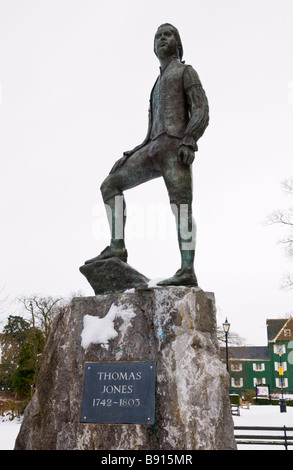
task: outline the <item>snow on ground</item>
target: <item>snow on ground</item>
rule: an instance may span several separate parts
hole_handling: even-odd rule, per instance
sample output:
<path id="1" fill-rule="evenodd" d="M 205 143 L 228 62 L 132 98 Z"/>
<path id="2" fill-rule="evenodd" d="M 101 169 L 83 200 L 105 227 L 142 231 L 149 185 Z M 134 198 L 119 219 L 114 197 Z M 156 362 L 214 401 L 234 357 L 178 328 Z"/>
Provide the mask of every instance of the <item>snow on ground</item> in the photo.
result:
<path id="1" fill-rule="evenodd" d="M 264 405 L 260 406 L 252 406 L 248 409 L 240 409 L 240 416 L 233 416 L 234 424 L 236 426 L 276 426 L 280 427 L 284 426 L 293 427 L 293 407 L 287 407 L 287 413 L 280 413 L 280 406 L 267 406 Z M 13 450 L 15 441 L 22 421 L 16 418 L 10 422 L 7 418 L 3 421 L 4 417 L 0 417 L 0 450 Z M 274 450 L 285 450 L 284 446 L 275 446 L 257 445 L 255 446 L 239 445 L 237 450 L 265 450 L 269 449 Z M 293 447 L 289 447 L 288 450 L 293 450 Z M 253 432 L 249 431 L 250 435 Z M 236 431 L 239 433 L 243 431 Z M 292 435 L 293 431 L 289 433 Z"/>
<path id="2" fill-rule="evenodd" d="M 22 419 L 15 418 L 11 421 L 7 418 L 0 416 L 0 450 L 13 450 L 16 437 L 17 437 L 21 424 Z"/>
<path id="3" fill-rule="evenodd" d="M 285 426 L 289 427 L 293 427 L 293 407 L 286 407 L 287 412 L 283 413 L 280 412 L 280 406 L 276 405 L 267 406 L 263 405 L 259 406 L 253 405 L 248 409 L 240 409 L 240 416 L 233 415 L 234 426 L 254 426 L 281 427 Z M 273 445 L 269 446 L 265 445 L 238 445 L 238 450 L 285 450 L 285 446 L 277 446 Z M 238 430 L 240 431 L 235 431 L 235 434 L 243 434 L 246 432 Z M 287 450 L 293 450 L 293 446 L 289 446 Z M 286 434 L 293 435 L 293 430 Z M 270 431 L 269 433 L 276 434 L 276 431 Z M 256 432 L 248 431 L 249 434 L 253 434 Z M 263 431 L 262 434 L 266 434 Z"/>

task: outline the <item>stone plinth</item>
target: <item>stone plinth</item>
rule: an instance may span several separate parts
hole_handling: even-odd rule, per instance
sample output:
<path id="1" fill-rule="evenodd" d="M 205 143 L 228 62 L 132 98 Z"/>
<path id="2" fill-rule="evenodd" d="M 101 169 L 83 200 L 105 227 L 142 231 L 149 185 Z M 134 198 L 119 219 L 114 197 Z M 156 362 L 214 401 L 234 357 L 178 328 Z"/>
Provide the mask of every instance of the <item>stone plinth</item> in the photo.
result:
<path id="1" fill-rule="evenodd" d="M 228 390 L 228 375 L 224 364 L 220 361 L 216 332 L 216 314 L 213 294 L 207 293 L 198 288 L 168 287 L 141 290 L 127 293 L 102 295 L 75 299 L 56 319 L 44 353 L 44 357 L 35 393 L 25 412 L 23 423 L 16 441 L 15 449 L 81 450 L 209 450 L 236 449 Z M 135 424 L 92 424 L 80 422 L 84 367 L 85 362 L 97 362 L 103 361 L 153 361 L 157 362 L 156 420 L 153 426 Z"/>

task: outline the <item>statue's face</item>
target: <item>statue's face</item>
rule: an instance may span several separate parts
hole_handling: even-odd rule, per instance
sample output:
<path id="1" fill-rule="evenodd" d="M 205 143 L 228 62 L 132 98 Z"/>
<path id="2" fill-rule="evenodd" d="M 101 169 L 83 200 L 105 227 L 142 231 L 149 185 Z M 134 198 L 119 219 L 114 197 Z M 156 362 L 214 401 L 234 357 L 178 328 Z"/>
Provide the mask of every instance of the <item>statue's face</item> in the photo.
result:
<path id="1" fill-rule="evenodd" d="M 155 52 L 158 58 L 171 56 L 175 54 L 178 55 L 178 51 L 176 38 L 172 30 L 169 26 L 161 26 L 157 31 L 155 38 Z"/>

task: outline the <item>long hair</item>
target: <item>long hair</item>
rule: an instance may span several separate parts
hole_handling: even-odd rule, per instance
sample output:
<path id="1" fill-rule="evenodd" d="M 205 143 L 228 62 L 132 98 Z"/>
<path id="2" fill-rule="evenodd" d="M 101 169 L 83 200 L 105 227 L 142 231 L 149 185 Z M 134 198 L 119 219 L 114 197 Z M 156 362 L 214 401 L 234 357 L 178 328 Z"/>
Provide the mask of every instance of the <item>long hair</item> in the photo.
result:
<path id="1" fill-rule="evenodd" d="M 158 27 L 158 29 L 164 26 L 167 26 L 172 29 L 172 33 L 173 32 L 176 39 L 178 50 L 180 62 L 185 63 L 182 61 L 183 55 L 183 48 L 180 36 L 178 31 L 176 27 L 169 23 L 164 23 Z M 156 55 L 155 46 L 155 40 L 154 42 L 154 51 Z"/>

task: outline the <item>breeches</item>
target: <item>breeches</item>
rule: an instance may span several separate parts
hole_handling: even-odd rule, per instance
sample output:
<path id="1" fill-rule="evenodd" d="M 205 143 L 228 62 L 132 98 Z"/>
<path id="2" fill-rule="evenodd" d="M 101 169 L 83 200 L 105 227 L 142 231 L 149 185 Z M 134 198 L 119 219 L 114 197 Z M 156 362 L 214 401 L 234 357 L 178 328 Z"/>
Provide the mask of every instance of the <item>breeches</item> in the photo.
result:
<path id="1" fill-rule="evenodd" d="M 183 204 L 187 204 L 191 207 L 192 199 L 192 171 L 190 166 L 181 165 L 178 160 L 178 155 L 180 139 L 163 134 L 155 140 L 148 143 L 142 148 L 137 151 L 126 160 L 122 166 L 117 169 L 105 179 L 101 186 L 102 195 L 105 203 L 114 196 L 122 194 L 126 190 L 127 190 L 158 177 L 163 177 L 169 196 L 170 203 L 178 205 Z"/>

